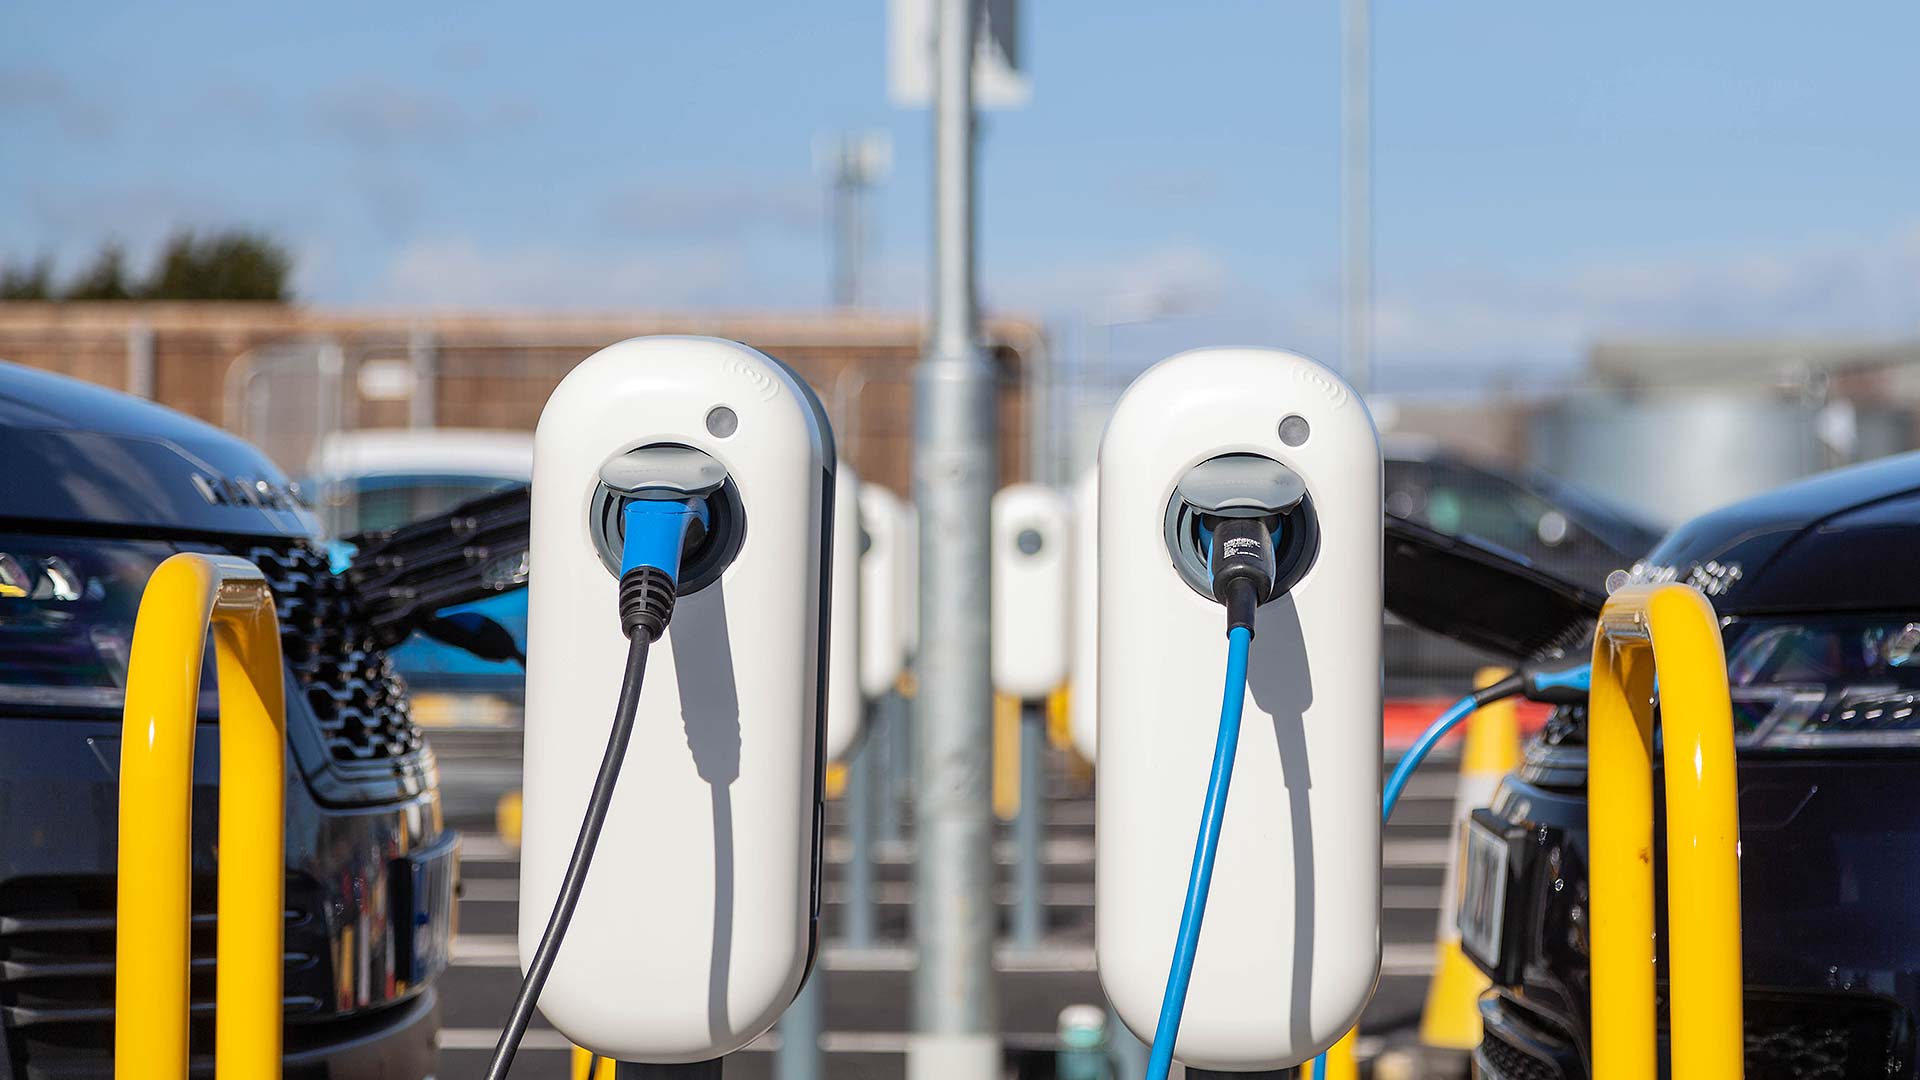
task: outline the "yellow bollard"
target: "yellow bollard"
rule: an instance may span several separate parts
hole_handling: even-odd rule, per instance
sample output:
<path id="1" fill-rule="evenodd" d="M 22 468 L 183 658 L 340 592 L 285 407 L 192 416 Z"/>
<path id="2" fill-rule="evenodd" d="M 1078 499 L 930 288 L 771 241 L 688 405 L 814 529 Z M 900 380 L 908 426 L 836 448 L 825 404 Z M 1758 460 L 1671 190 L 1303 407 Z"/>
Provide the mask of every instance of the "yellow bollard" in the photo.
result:
<path id="1" fill-rule="evenodd" d="M 1072 737 L 1070 719 L 1071 692 L 1068 684 L 1064 683 L 1047 696 L 1045 705 L 1048 742 L 1053 749 L 1064 751 L 1072 749 Z"/>
<path id="2" fill-rule="evenodd" d="M 1327 1051 L 1325 1057 L 1325 1077 L 1318 1076 L 1311 1060 L 1302 1068 L 1303 1080 L 1359 1080 L 1355 1048 L 1358 1035 L 1357 1024 Z"/>
<path id="3" fill-rule="evenodd" d="M 1491 982 L 1462 952 L 1456 921 L 1460 843 L 1450 845 L 1436 943 L 1436 966 L 1427 990 L 1420 1025 L 1421 1042 L 1431 1046 L 1472 1051 L 1480 1042 L 1482 1028 L 1477 999 Z M 1501 779 L 1519 764 L 1519 735 L 1516 703 L 1510 699 L 1485 705 L 1468 720 L 1460 759 L 1454 808 L 1456 842 L 1472 810 L 1489 805 Z M 1476 673 L 1475 688 L 1491 686 L 1511 673 L 1504 668 L 1487 667 Z"/>
<path id="4" fill-rule="evenodd" d="M 161 562 L 147 583 L 137 615 L 127 675 L 121 753 L 116 951 L 115 1080 L 185 1080 L 188 1064 L 191 885 L 191 811 L 194 738 L 206 639 L 214 639 L 219 702 L 220 771 L 215 992 L 215 1068 L 219 1080 L 256 1080 L 280 1076 L 283 1018 L 285 734 L 281 650 L 271 591 L 258 569 L 241 558 L 182 553 Z"/>
<path id="5" fill-rule="evenodd" d="M 496 832 L 505 844 L 516 850 L 520 847 L 523 809 L 523 799 L 522 792 L 516 789 L 501 796 L 496 805 Z"/>
<path id="6" fill-rule="evenodd" d="M 1691 587 L 1667 584 L 1623 587 L 1607 599 L 1595 638 L 1588 722 L 1591 920 L 1593 1077 L 1597 1080 L 1650 1080 L 1658 1074 L 1655 985 L 1652 751 L 1655 676 L 1657 667 L 1665 768 L 1671 1076 L 1739 1080 L 1743 1072 L 1742 987 L 1737 805 L 1731 709 L 1720 628 L 1708 599 Z"/>
<path id="7" fill-rule="evenodd" d="M 992 735 L 992 775 L 991 784 L 993 812 L 1000 821 L 1011 821 L 1017 816 L 1020 804 L 1020 769 L 1021 703 L 1011 696 L 995 693 Z"/>
<path id="8" fill-rule="evenodd" d="M 590 1052 L 575 1045 L 571 1052 L 570 1080 L 615 1080 L 617 1064 L 612 1058 L 600 1057 L 595 1068 L 595 1059 Z"/>

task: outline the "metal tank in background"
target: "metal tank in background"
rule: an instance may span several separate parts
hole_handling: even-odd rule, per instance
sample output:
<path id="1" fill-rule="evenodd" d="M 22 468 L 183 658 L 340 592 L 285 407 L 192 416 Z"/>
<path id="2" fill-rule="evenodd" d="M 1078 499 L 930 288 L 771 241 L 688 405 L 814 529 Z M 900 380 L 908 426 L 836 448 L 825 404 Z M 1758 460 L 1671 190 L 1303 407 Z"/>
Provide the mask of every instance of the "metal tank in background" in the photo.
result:
<path id="1" fill-rule="evenodd" d="M 1649 397 L 1610 393 L 1576 395 L 1543 405 L 1532 414 L 1528 426 L 1533 463 L 1554 476 L 1667 524 L 1678 522 L 1822 470 L 1902 451 L 1912 445 L 1912 417 L 1905 409 L 1860 406 L 1852 402 L 1724 390 L 1694 391 Z"/>

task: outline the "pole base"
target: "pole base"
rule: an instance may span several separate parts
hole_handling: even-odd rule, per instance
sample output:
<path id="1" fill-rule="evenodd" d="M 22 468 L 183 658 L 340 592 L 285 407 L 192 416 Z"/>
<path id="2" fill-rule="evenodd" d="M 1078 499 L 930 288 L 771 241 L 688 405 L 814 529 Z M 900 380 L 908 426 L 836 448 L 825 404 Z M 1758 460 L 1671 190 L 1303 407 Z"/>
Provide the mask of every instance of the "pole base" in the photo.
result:
<path id="1" fill-rule="evenodd" d="M 997 1036 L 992 1034 L 962 1035 L 916 1034 L 909 1036 L 907 1051 L 907 1080 L 999 1080 L 1003 1071 L 1002 1049 Z"/>

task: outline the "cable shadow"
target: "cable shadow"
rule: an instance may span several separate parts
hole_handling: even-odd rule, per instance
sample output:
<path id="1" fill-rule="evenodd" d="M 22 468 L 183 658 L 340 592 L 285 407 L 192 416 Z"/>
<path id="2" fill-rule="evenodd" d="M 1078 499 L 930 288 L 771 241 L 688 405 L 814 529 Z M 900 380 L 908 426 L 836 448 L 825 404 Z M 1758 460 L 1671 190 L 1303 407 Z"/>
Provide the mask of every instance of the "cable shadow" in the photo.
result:
<path id="1" fill-rule="evenodd" d="M 737 682 L 727 624 L 723 584 L 717 581 L 702 592 L 713 594 L 699 603 L 684 605 L 669 625 L 685 734 L 698 776 L 710 786 L 714 853 L 713 934 L 709 968 L 707 1013 L 710 1035 L 723 1042 L 732 1030 L 728 1014 L 731 957 L 736 903 L 734 819 L 730 787 L 740 774 L 742 739 Z"/>
<path id="2" fill-rule="evenodd" d="M 1252 644 L 1249 668 L 1249 688 L 1257 705 L 1272 717 L 1283 782 L 1287 789 L 1295 865 L 1293 899 L 1293 956 L 1290 1000 L 1289 1031 L 1295 1045 L 1305 1044 L 1312 1037 L 1311 1008 L 1316 920 L 1316 874 L 1311 801 L 1312 778 L 1303 715 L 1313 701 L 1313 688 L 1297 607 L 1289 594 L 1260 607 L 1258 632 Z"/>

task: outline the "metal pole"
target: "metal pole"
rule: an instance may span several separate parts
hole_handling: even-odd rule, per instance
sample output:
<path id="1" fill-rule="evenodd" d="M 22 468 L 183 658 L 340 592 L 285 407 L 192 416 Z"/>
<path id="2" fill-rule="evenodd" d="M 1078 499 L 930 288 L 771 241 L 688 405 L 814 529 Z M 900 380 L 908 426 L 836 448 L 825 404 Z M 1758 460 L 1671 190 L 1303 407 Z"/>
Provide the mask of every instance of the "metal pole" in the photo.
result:
<path id="1" fill-rule="evenodd" d="M 1062 475 L 1055 443 L 1055 386 L 1051 353 L 1036 334 L 1027 348 L 1021 350 L 1022 380 L 1025 388 L 1027 429 L 1025 475 L 1032 481 L 1051 485 L 1059 483 Z"/>
<path id="2" fill-rule="evenodd" d="M 1371 391 L 1372 345 L 1371 110 L 1370 0 L 1342 0 L 1343 89 L 1342 94 L 1342 320 L 1341 363 L 1346 380 L 1362 395 Z"/>
<path id="3" fill-rule="evenodd" d="M 1114 1080 L 1144 1080 L 1149 1062 L 1150 1048 L 1139 1040 L 1119 1017 L 1116 1009 L 1109 1003 L 1107 1007 L 1107 1039 L 1108 1057 L 1112 1067 Z"/>
<path id="4" fill-rule="evenodd" d="M 408 358 L 413 377 L 413 384 L 409 399 L 408 421 L 410 427 L 417 429 L 433 428 L 436 424 L 437 388 L 437 343 L 431 330 L 427 326 L 417 324 L 410 330 L 408 342 Z"/>
<path id="5" fill-rule="evenodd" d="M 932 335 L 916 375 L 914 493 L 920 516 L 920 643 L 917 663 L 915 825 L 915 929 L 919 954 L 913 982 L 915 1030 L 908 1043 L 908 1080 L 995 1080 L 1001 1073 L 992 954 L 994 921 L 989 747 L 992 708 L 984 589 L 989 575 L 989 503 L 997 482 L 994 375 L 977 345 L 973 255 L 973 48 L 978 9 L 974 0 L 940 0 L 935 118 L 935 281 Z"/>
<path id="6" fill-rule="evenodd" d="M 850 137 L 842 137 L 834 144 L 831 181 L 833 224 L 832 303 L 838 307 L 854 307 L 859 299 L 863 228 L 861 217 L 864 180 L 857 157 L 858 148 Z"/>
<path id="7" fill-rule="evenodd" d="M 820 1045 L 824 1008 L 824 973 L 816 957 L 815 967 L 801 991 L 780 1019 L 778 1026 L 779 1039 L 775 1053 L 775 1080 L 819 1080 L 823 1075 L 823 1057 Z"/>
<path id="8" fill-rule="evenodd" d="M 1019 749 L 1019 806 L 1013 829 L 1016 848 L 1014 872 L 1015 907 L 1013 921 L 1013 938 L 1017 946 L 1030 949 L 1038 946 L 1045 935 L 1044 878 L 1042 847 L 1045 828 L 1046 740 L 1044 702 L 1022 701 L 1021 706 L 1021 725 Z"/>
<path id="9" fill-rule="evenodd" d="M 879 699 L 877 717 L 879 724 L 873 733 L 881 742 L 875 752 L 874 781 L 877 810 L 875 828 L 877 843 L 892 848 L 902 842 L 901 793 L 904 787 L 898 779 L 913 766 L 904 739 L 908 707 L 904 697 L 896 690 L 890 690 Z"/>
<path id="10" fill-rule="evenodd" d="M 868 703 L 868 731 L 848 763 L 845 797 L 848 814 L 847 835 L 850 851 L 845 877 L 843 939 L 848 946 L 859 948 L 872 947 L 874 940 L 873 870 L 872 853 L 874 816 L 882 778 L 880 750 L 875 738 L 880 712 L 878 703 Z"/>
<path id="11" fill-rule="evenodd" d="M 142 319 L 129 324 L 127 332 L 127 358 L 126 391 L 132 395 L 151 400 L 155 395 L 154 335 L 151 324 Z"/>

